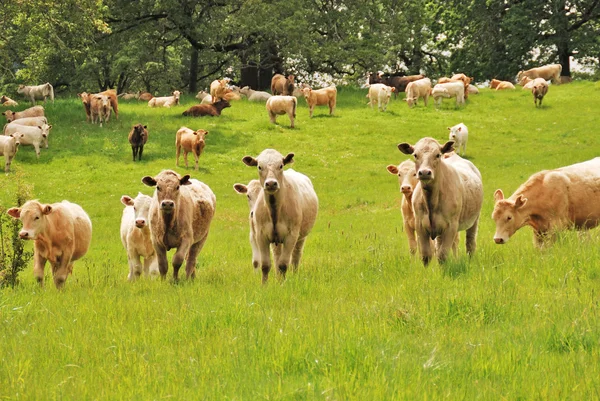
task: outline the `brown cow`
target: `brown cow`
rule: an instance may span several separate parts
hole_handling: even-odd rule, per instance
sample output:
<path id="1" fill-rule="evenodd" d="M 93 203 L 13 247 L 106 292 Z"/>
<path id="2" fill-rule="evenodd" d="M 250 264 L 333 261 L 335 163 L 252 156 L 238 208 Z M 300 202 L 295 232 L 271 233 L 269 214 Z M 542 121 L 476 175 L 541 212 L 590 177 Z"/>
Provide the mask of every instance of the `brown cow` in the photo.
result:
<path id="1" fill-rule="evenodd" d="M 216 205 L 216 197 L 210 188 L 205 184 L 186 175 L 182 177 L 173 170 L 164 170 L 155 177 L 146 176 L 141 180 L 144 184 L 156 188 L 150 208 L 149 214 L 152 243 L 158 258 L 158 266 L 162 278 L 166 277 L 168 269 L 167 251 L 173 248 L 177 248 L 172 260 L 174 280 L 178 280 L 178 272 L 185 259 L 186 263 L 186 275 L 188 279 L 195 277 L 195 266 L 198 255 L 206 241 Z"/>
<path id="2" fill-rule="evenodd" d="M 329 87 L 317 90 L 313 90 L 309 87 L 302 88 L 302 92 L 309 107 L 309 115 L 311 119 L 313 115 L 313 111 L 315 106 L 322 106 L 329 105 L 329 114 L 333 115 L 336 106 L 337 90 L 335 86 Z"/>
<path id="3" fill-rule="evenodd" d="M 128 140 L 131 145 L 133 156 L 133 161 L 135 161 L 137 155 L 139 161 L 141 161 L 144 146 L 148 139 L 148 133 L 147 126 L 140 124 L 136 124 L 131 130 L 128 136 Z"/>
<path id="4" fill-rule="evenodd" d="M 273 95 L 277 95 L 292 96 L 294 91 L 294 76 L 290 74 L 287 78 L 280 74 L 275 74 L 272 78 L 271 86 L 271 90 Z"/>
<path id="5" fill-rule="evenodd" d="M 137 99 L 141 101 L 149 101 L 154 97 L 151 93 L 147 92 L 141 92 L 137 98 Z"/>
<path id="6" fill-rule="evenodd" d="M 203 116 L 220 116 L 223 109 L 231 106 L 229 102 L 225 100 L 221 100 L 212 104 L 205 104 L 195 105 L 191 107 L 187 110 L 182 113 L 183 116 L 190 116 L 194 117 Z"/>
<path id="7" fill-rule="evenodd" d="M 505 244 L 516 231 L 527 225 L 531 226 L 534 232 L 534 244 L 539 247 L 543 246 L 547 241 L 552 239 L 557 231 L 572 228 L 579 230 L 594 228 L 600 224 L 600 204 L 597 200 L 600 193 L 600 156 L 591 160 L 552 170 L 545 170 L 534 174 L 507 199 L 499 188 L 494 194 L 495 204 L 492 216 L 496 224 L 496 231 L 493 240 L 498 244 Z"/>
<path id="8" fill-rule="evenodd" d="M 6 118 L 8 123 L 22 118 L 31 117 L 45 117 L 43 106 L 34 106 L 19 112 L 12 112 L 10 109 L 2 113 Z"/>
<path id="9" fill-rule="evenodd" d="M 21 239 L 34 240 L 34 277 L 43 285 L 45 263 L 50 260 L 55 286 L 59 289 L 63 287 L 68 275 L 73 271 L 73 262 L 85 255 L 90 245 L 92 233 L 92 224 L 86 212 L 78 205 L 65 200 L 59 203 L 49 204 L 42 204 L 36 200 L 30 200 L 20 208 L 11 208 L 6 212 L 11 216 L 22 221 L 23 229 L 18 233 Z"/>
<path id="10" fill-rule="evenodd" d="M 186 127 L 181 127 L 176 134 L 176 165 L 179 166 L 179 160 L 181 148 L 183 148 L 184 154 L 184 158 L 186 169 L 188 166 L 188 153 L 192 151 L 195 161 L 195 170 L 198 170 L 198 162 L 199 158 L 202 153 L 205 146 L 205 137 L 209 132 L 201 129 L 194 131 Z"/>
<path id="11" fill-rule="evenodd" d="M 397 175 L 400 188 L 402 194 L 401 209 L 403 220 L 404 230 L 408 239 L 410 253 L 415 254 L 417 250 L 417 243 L 415 235 L 416 226 L 412 203 L 412 194 L 418 183 L 415 167 L 415 163 L 411 160 L 406 160 L 397 166 L 391 165 L 387 165 L 387 170 L 390 174 Z"/>

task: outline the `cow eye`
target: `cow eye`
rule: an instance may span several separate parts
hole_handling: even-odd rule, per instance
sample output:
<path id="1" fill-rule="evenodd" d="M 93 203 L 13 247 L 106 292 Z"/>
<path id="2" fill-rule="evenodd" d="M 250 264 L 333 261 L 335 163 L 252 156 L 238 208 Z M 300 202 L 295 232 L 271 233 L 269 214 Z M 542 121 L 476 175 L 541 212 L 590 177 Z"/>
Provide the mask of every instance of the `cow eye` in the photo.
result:
<path id="1" fill-rule="evenodd" d="M 415 152 L 414 157 L 416 159 L 418 159 L 418 156 Z"/>
<path id="2" fill-rule="evenodd" d="M 41 217 L 37 216 L 36 215 L 35 220 L 39 220 L 40 218 Z"/>
<path id="3" fill-rule="evenodd" d="M 435 157 L 440 158 L 441 156 L 441 154 L 437 154 L 437 156 Z"/>
<path id="4" fill-rule="evenodd" d="M 137 208 L 135 206 L 133 207 L 134 211 L 137 211 Z"/>
<path id="5" fill-rule="evenodd" d="M 280 167 L 281 170 L 283 168 L 283 164 L 281 164 Z"/>
<path id="6" fill-rule="evenodd" d="M 507 217 L 507 221 L 509 221 L 513 218 L 510 216 L 509 216 Z"/>
<path id="7" fill-rule="evenodd" d="M 176 189 L 177 190 L 179 190 L 180 186 L 178 185 Z"/>
<path id="8" fill-rule="evenodd" d="M 157 191 L 160 191 L 160 187 L 158 185 L 157 187 Z"/>
<path id="9" fill-rule="evenodd" d="M 258 166 L 258 170 L 261 171 L 262 171 L 262 167 L 260 166 Z"/>

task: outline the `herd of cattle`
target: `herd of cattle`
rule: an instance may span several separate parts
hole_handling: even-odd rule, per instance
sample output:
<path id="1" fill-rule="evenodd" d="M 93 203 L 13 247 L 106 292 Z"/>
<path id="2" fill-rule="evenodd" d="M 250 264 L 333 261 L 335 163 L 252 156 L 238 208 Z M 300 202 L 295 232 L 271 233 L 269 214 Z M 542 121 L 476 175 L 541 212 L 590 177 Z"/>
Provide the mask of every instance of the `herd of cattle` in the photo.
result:
<path id="1" fill-rule="evenodd" d="M 460 231 L 466 231 L 466 249 L 469 256 L 475 252 L 478 226 L 483 199 L 482 176 L 475 165 L 465 158 L 469 129 L 461 123 L 449 128 L 449 140 L 443 144 L 432 138 L 423 138 L 415 144 L 401 143 L 397 149 L 415 159 L 387 166 L 388 172 L 398 176 L 402 197 L 401 209 L 410 252 L 414 254 L 418 251 L 425 266 L 435 257 L 443 264 L 451 249 L 457 254 Z M 172 260 L 174 279 L 185 259 L 187 278 L 194 277 L 197 257 L 207 239 L 216 204 L 215 194 L 205 183 L 166 169 L 154 177 L 146 176 L 141 182 L 155 189 L 152 197 L 140 194 L 135 198 L 125 195 L 121 199 L 124 207 L 121 223 L 121 240 L 127 252 L 130 281 L 143 274 L 158 273 L 164 278 L 168 270 L 167 251 L 177 248 Z M 266 284 L 271 267 L 271 252 L 280 276 L 284 277 L 289 266 L 295 269 L 300 262 L 305 241 L 316 220 L 318 209 L 318 197 L 307 175 L 283 167 L 294 162 L 293 152 L 284 156 L 276 150 L 266 149 L 256 157 L 246 156 L 241 160 L 248 166 L 258 168 L 258 178 L 246 184 L 234 184 L 234 190 L 248 198 L 250 238 L 253 266 L 262 270 L 262 281 Z M 542 246 L 556 231 L 569 228 L 586 229 L 600 225 L 600 202 L 590 202 L 600 191 L 600 157 L 588 161 L 534 174 L 507 199 L 499 188 L 494 194 L 495 204 L 492 216 L 496 224 L 495 243 L 504 245 L 518 229 L 528 225 L 533 228 L 535 245 Z M 43 284 L 45 263 L 50 260 L 55 286 L 61 289 L 73 267 L 73 262 L 85 255 L 91 242 L 92 226 L 89 217 L 79 205 L 67 201 L 46 205 L 32 199 L 21 207 L 8 209 L 9 215 L 23 222 L 20 238 L 34 241 L 34 277 Z M 272 122 L 278 114 L 288 114 L 293 128 L 297 102 L 293 76 L 285 77 L 279 74 L 273 77 L 271 94 L 244 88 L 238 90 L 229 87 L 226 79 L 214 81 L 209 94 L 199 92 L 198 99 L 211 101 L 190 107 L 183 115 L 216 115 L 196 110 L 201 106 L 213 107 L 219 112 L 242 93 L 250 100 L 265 102 Z M 406 90 L 406 100 L 411 108 L 421 96 L 427 105 L 428 96 L 449 97 L 456 92 L 457 102 L 462 101 L 469 91 L 470 79 L 462 73 L 432 87 L 429 78 L 417 76 L 371 83 L 368 95 L 371 108 L 375 102 L 384 110 L 391 93 Z M 0 139 L 0 150 L 6 156 L 6 172 L 19 145 L 33 145 L 39 158 L 39 145 L 46 145 L 50 128 L 40 105 L 21 112 L 3 112 L 8 122 Z M 118 119 L 117 92 L 109 90 L 96 94 L 80 93 L 88 121 L 108 121 L 112 109 Z M 176 165 L 182 148 L 186 166 L 188 152 L 194 153 L 196 170 L 208 132 L 181 127 L 176 134 Z M 311 117 L 315 105 L 328 105 L 331 114 L 335 111 L 337 90 L 333 87 L 317 90 L 304 86 L 299 90 L 307 101 Z M 546 79 L 560 77 L 560 72 L 547 66 L 538 71 L 531 70 L 518 73 L 522 84 L 531 84 L 537 102 L 536 88 L 547 86 Z M 148 139 L 147 127 L 137 123 L 128 134 L 134 160 L 141 159 L 144 145 Z M 150 107 L 169 107 L 179 104 L 180 91 L 175 91 L 171 96 L 158 98 L 139 93 L 133 97 L 147 100 Z M 54 96 L 46 84 L 22 91 L 33 100 Z M 496 90 L 509 88 L 509 83 L 491 82 Z M 372 80 L 384 78 L 377 74 Z"/>

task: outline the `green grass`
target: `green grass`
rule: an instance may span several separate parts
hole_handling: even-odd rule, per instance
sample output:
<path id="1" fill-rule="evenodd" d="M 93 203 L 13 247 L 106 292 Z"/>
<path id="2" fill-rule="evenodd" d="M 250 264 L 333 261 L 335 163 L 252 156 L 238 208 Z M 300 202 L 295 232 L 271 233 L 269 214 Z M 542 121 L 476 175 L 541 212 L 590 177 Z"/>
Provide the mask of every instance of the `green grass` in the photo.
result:
<path id="1" fill-rule="evenodd" d="M 49 147 L 37 161 L 31 148 L 21 148 L 12 166 L 34 185 L 34 196 L 45 203 L 67 199 L 83 206 L 93 220 L 94 232 L 90 251 L 76 266 L 63 291 L 55 290 L 47 267 L 47 286 L 39 289 L 30 270 L 21 273 L 22 286 L 0 291 L 0 399 L 47 400 L 146 400 L 150 399 L 311 400 L 481 399 L 486 400 L 600 400 L 599 232 L 564 232 L 554 246 L 540 251 L 533 247 L 531 229 L 523 228 L 504 247 L 493 244 L 493 192 L 501 187 L 508 196 L 533 173 L 598 157 L 600 89 L 592 83 L 579 82 L 551 88 L 542 109 L 536 109 L 529 91 L 495 92 L 484 89 L 461 109 L 446 101 L 439 111 L 432 106 L 409 110 L 404 101 L 392 101 L 385 114 L 367 108 L 364 91 L 340 88 L 336 117 L 327 117 L 325 108 L 318 108 L 310 121 L 304 99 L 299 102 L 297 129 L 290 129 L 286 115 L 278 118 L 280 126 L 271 125 L 263 105 L 237 102 L 219 118 L 185 118 L 180 113 L 195 101 L 190 97 L 173 109 L 151 109 L 139 102 L 120 103 L 121 118 L 102 128 L 85 123 L 83 108 L 75 98 L 61 99 L 46 109 L 53 127 Z M 470 132 L 467 154 L 483 174 L 485 197 L 475 257 L 467 259 L 462 234 L 459 257 L 441 266 L 435 262 L 425 269 L 418 258 L 410 257 L 399 208 L 400 196 L 397 180 L 384 169 L 405 159 L 395 145 L 427 136 L 447 140 L 447 127 L 464 121 Z M 126 281 L 128 265 L 119 237 L 122 194 L 152 193 L 139 180 L 169 167 L 209 184 L 217 196 L 217 211 L 208 240 L 198 260 L 197 279 L 191 283 L 143 279 L 133 284 Z M 257 170 L 245 166 L 240 159 L 269 147 L 296 154 L 293 168 L 311 177 L 320 200 L 319 218 L 307 242 L 300 269 L 281 285 L 273 278 L 265 288 L 251 266 L 246 199 L 233 191 L 232 184 L 257 178 Z M 175 131 L 182 125 L 210 131 L 199 171 L 175 166 Z M 140 122 L 147 124 L 151 135 L 142 162 L 133 163 L 127 137 L 131 125 Z M 0 206 L 13 207 L 16 173 L 0 176 Z"/>

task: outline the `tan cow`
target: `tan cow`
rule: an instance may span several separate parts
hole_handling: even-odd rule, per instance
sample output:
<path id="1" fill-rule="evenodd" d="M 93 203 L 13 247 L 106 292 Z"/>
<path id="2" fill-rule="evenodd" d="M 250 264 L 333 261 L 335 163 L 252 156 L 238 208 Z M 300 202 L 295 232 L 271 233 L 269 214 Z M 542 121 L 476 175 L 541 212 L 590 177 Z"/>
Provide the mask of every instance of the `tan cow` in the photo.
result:
<path id="1" fill-rule="evenodd" d="M 173 91 L 171 96 L 161 97 L 154 97 L 148 101 L 148 107 L 164 107 L 169 108 L 175 105 L 179 105 L 181 92 L 176 90 L 177 91 Z"/>
<path id="2" fill-rule="evenodd" d="M 228 101 L 228 102 L 241 100 L 241 96 L 239 92 L 237 92 L 230 88 L 228 88 L 225 91 L 224 95 L 223 93 L 223 99 Z"/>
<path id="3" fill-rule="evenodd" d="M 600 204 L 597 200 L 600 193 L 600 156 L 591 160 L 552 170 L 545 170 L 534 174 L 506 200 L 501 189 L 494 192 L 495 204 L 492 216 L 496 224 L 496 231 L 494 237 L 495 244 L 504 244 L 508 242 L 510 237 L 521 228 L 528 225 L 532 227 L 534 234 L 534 244 L 539 247 L 552 240 L 557 231 L 573 228 L 579 230 L 588 229 L 598 226 L 600 222 Z"/>
<path id="4" fill-rule="evenodd" d="M 98 120 L 101 128 L 104 121 L 106 123 L 110 120 L 111 107 L 110 109 L 111 104 L 108 96 L 99 94 L 89 95 L 90 115 L 92 124 L 95 124 Z"/>
<path id="5" fill-rule="evenodd" d="M 541 78 L 537 78 L 533 80 L 531 89 L 534 99 L 534 105 L 538 108 L 538 100 L 541 108 L 543 99 L 548 91 L 548 85 L 545 79 Z"/>
<path id="6" fill-rule="evenodd" d="M 517 75 L 517 81 L 521 82 L 524 77 L 528 77 L 532 79 L 541 78 L 545 80 L 551 80 L 557 85 L 561 83 L 561 78 L 562 66 L 559 64 L 552 64 L 544 66 L 535 68 L 524 71 L 520 71 Z"/>
<path id="7" fill-rule="evenodd" d="M 141 101 L 146 101 L 146 102 L 150 100 L 154 97 L 151 93 L 147 92 L 141 92 L 137 98 L 137 99 Z"/>
<path id="8" fill-rule="evenodd" d="M 311 119 L 313 115 L 313 111 L 315 106 L 329 106 L 329 114 L 333 115 L 336 106 L 337 94 L 337 90 L 335 86 L 329 87 L 317 90 L 313 90 L 309 87 L 303 87 L 302 92 L 309 108 L 309 115 Z"/>
<path id="9" fill-rule="evenodd" d="M 369 99 L 368 105 L 373 109 L 376 102 L 379 110 L 385 112 L 390 99 L 392 94 L 396 89 L 392 87 L 388 86 L 384 84 L 371 84 L 368 93 L 366 97 Z"/>
<path id="10" fill-rule="evenodd" d="M 273 95 L 292 96 L 294 91 L 294 76 L 290 74 L 287 78 L 280 74 L 275 74 L 272 78 L 271 87 L 271 91 Z"/>
<path id="11" fill-rule="evenodd" d="M 12 99 L 4 95 L 0 98 L 0 104 L 5 107 L 13 107 L 18 106 L 18 103 Z"/>
<path id="12" fill-rule="evenodd" d="M 120 97 L 124 100 L 128 100 L 139 99 L 140 94 L 139 90 L 137 93 L 122 93 L 117 96 Z"/>
<path id="13" fill-rule="evenodd" d="M 229 81 L 229 79 L 222 79 L 220 80 L 214 80 L 210 85 L 210 94 L 212 98 L 212 102 L 215 103 L 219 101 L 220 100 L 224 99 L 223 97 L 226 91 L 227 85 Z"/>
<path id="14" fill-rule="evenodd" d="M 415 157 L 415 167 L 419 181 L 413 193 L 412 201 L 416 224 L 416 230 L 421 257 L 425 266 L 429 263 L 434 253 L 429 240 L 436 239 L 436 253 L 439 263 L 444 262 L 460 231 L 466 230 L 466 249 L 470 256 L 476 251 L 476 240 L 479 217 L 483 201 L 483 186 L 480 172 L 471 162 L 456 155 L 443 159 L 442 155 L 453 151 L 454 141 L 449 141 L 442 145 L 436 140 L 432 138 L 423 138 L 413 146 L 407 143 L 402 143 L 397 146 L 401 152 Z"/>
<path id="15" fill-rule="evenodd" d="M 195 277 L 195 266 L 197 257 L 207 238 L 211 222 L 215 212 L 216 198 L 211 189 L 205 184 L 186 175 L 182 177 L 173 170 L 164 170 L 155 177 L 146 176 L 141 180 L 146 185 L 156 187 L 149 212 L 151 239 L 158 258 L 158 265 L 161 277 L 165 278 L 168 270 L 167 251 L 173 248 L 177 248 L 172 260 L 173 270 L 173 278 L 178 281 L 178 272 L 185 259 L 186 263 L 186 275 L 188 279 Z"/>
<path id="16" fill-rule="evenodd" d="M 148 222 L 148 216 L 152 198 L 139 192 L 135 199 L 125 195 L 121 196 L 121 201 L 125 206 L 122 214 L 120 230 L 121 241 L 127 253 L 129 268 L 128 280 L 133 281 L 140 276 L 142 272 L 146 275 L 159 273 L 158 268 L 156 254 L 152 244 L 150 230 Z M 145 259 L 142 267 L 141 258 Z"/>
<path id="17" fill-rule="evenodd" d="M 22 221 L 23 227 L 18 236 L 22 239 L 34 241 L 34 276 L 40 284 L 43 284 L 45 263 L 49 261 L 52 266 L 53 279 L 57 288 L 62 288 L 68 276 L 73 271 L 73 262 L 79 259 L 85 255 L 90 245 L 92 233 L 92 224 L 89 217 L 83 209 L 78 205 L 65 200 L 59 203 L 49 204 L 42 204 L 36 200 L 29 200 L 20 208 L 11 208 L 6 212 L 11 216 Z"/>
<path id="18" fill-rule="evenodd" d="M 471 94 L 479 94 L 479 89 L 475 86 L 472 84 L 470 84 L 468 88 L 468 93 Z"/>
<path id="19" fill-rule="evenodd" d="M 29 117 L 45 117 L 43 106 L 35 106 L 24 110 L 20 112 L 12 112 L 10 109 L 2 113 L 6 118 L 8 122 L 12 122 L 19 119 Z"/>
<path id="20" fill-rule="evenodd" d="M 25 117 L 6 124 L 5 125 L 3 129 L 3 134 L 6 134 L 7 130 L 10 126 L 18 125 L 25 126 L 35 126 L 33 127 L 41 126 L 48 123 L 47 118 L 45 117 Z"/>
<path id="21" fill-rule="evenodd" d="M 184 158 L 186 169 L 188 166 L 188 153 L 192 151 L 195 161 L 195 170 L 198 170 L 198 160 L 205 146 L 205 138 L 208 133 L 209 132 L 201 129 L 194 131 L 186 127 L 181 127 L 176 134 L 176 165 L 179 166 L 179 158 L 181 149 L 183 148 L 184 154 Z"/>
<path id="22" fill-rule="evenodd" d="M 533 85 L 533 79 L 530 78 L 526 76 L 524 76 L 519 83 L 519 84 L 523 86 L 522 90 L 523 89 L 532 89 Z"/>
<path id="23" fill-rule="evenodd" d="M 464 98 L 468 100 L 468 96 L 469 92 L 468 89 L 470 84 L 473 80 L 473 78 L 467 76 L 463 73 L 457 73 L 459 74 L 455 74 L 451 77 L 451 81 L 458 81 L 463 82 L 464 86 Z"/>
<path id="24" fill-rule="evenodd" d="M 401 210 L 403 220 L 404 230 L 407 235 L 410 253 L 415 254 L 417 250 L 417 243 L 415 235 L 416 226 L 412 203 L 412 194 L 418 183 L 415 167 L 415 163 L 411 160 L 406 160 L 397 166 L 391 165 L 387 165 L 387 170 L 390 174 L 397 175 L 401 193 L 402 193 Z"/>
<path id="25" fill-rule="evenodd" d="M 511 82 L 505 81 L 501 81 L 496 79 L 492 79 L 490 83 L 490 88 L 493 89 L 498 90 L 515 89 L 515 87 Z"/>
<path id="26" fill-rule="evenodd" d="M 115 117 L 118 121 L 118 99 L 117 95 L 116 90 L 112 89 L 109 89 L 99 93 L 97 94 L 103 95 L 108 97 L 112 109 L 115 115 Z"/>
<path id="27" fill-rule="evenodd" d="M 416 105 L 419 98 L 423 98 L 424 104 L 427 108 L 428 99 L 430 95 L 432 89 L 431 84 L 431 80 L 428 78 L 422 78 L 422 79 L 411 82 L 406 86 L 406 96 L 405 101 L 407 102 L 408 106 L 412 108 L 415 104 Z"/>
<path id="28" fill-rule="evenodd" d="M 297 98 L 290 96 L 271 96 L 266 102 L 266 109 L 268 112 L 271 123 L 276 124 L 276 119 L 277 115 L 282 115 L 287 114 L 290 120 L 291 124 L 291 128 L 294 128 L 294 120 L 296 116 Z"/>
<path id="29" fill-rule="evenodd" d="M 7 174 L 10 170 L 10 167 L 12 160 L 16 154 L 20 145 L 20 141 L 24 134 L 17 132 L 6 136 L 0 136 L 0 156 L 4 156 L 5 162 L 5 171 Z"/>
<path id="30" fill-rule="evenodd" d="M 250 233 L 249 238 L 252 250 L 252 263 L 254 268 L 257 269 L 260 265 L 260 253 L 256 239 L 257 232 L 254 218 L 254 207 L 258 198 L 259 193 L 263 190 L 259 180 L 252 180 L 246 185 L 238 183 L 234 184 L 234 189 L 237 193 L 246 195 L 250 212 L 249 215 L 249 219 Z"/>
<path id="31" fill-rule="evenodd" d="M 7 125 L 5 128 L 5 135 L 17 133 L 23 134 L 20 140 L 20 146 L 33 146 L 35 150 L 38 159 L 40 156 L 40 147 L 43 145 L 47 150 L 48 146 L 48 137 L 52 126 L 47 124 L 35 127 L 31 126 L 24 126 L 12 123 Z"/>
<path id="32" fill-rule="evenodd" d="M 301 258 L 305 241 L 315 222 L 318 211 L 318 199 L 310 179 L 306 176 L 291 169 L 284 172 L 283 167 L 293 162 L 294 153 L 290 153 L 284 157 L 274 149 L 266 149 L 256 158 L 245 156 L 242 161 L 247 165 L 253 167 L 258 167 L 259 180 L 262 188 L 258 196 L 253 212 L 253 220 L 256 230 L 256 243 L 259 253 L 263 285 L 267 282 L 269 272 L 271 268 L 270 244 L 274 245 L 273 249 L 274 261 L 283 279 L 289 266 L 296 270 Z"/>
<path id="33" fill-rule="evenodd" d="M 47 83 L 40 85 L 35 86 L 31 86 L 19 85 L 17 92 L 22 95 L 29 98 L 32 104 L 35 105 L 37 99 L 43 99 L 45 105 L 46 99 L 49 96 L 54 104 L 54 92 L 53 88 L 51 84 L 47 82 Z"/>
<path id="34" fill-rule="evenodd" d="M 434 99 L 436 107 L 439 107 L 442 103 L 443 98 L 449 98 L 456 97 L 456 106 L 463 105 L 465 104 L 465 89 L 464 84 L 460 81 L 452 81 L 447 83 L 437 84 L 432 88 L 431 94 Z"/>

